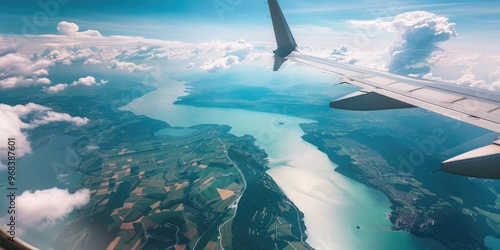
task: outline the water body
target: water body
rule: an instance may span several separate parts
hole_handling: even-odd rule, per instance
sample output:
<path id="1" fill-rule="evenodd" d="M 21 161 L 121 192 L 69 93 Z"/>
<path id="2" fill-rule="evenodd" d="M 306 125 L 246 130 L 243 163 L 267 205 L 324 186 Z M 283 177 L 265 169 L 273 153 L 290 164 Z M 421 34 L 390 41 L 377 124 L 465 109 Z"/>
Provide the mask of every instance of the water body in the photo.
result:
<path id="1" fill-rule="evenodd" d="M 390 211 L 390 202 L 382 193 L 334 172 L 336 165 L 330 161 L 326 155 L 314 146 L 301 139 L 303 132 L 297 124 L 316 122 L 312 120 L 272 113 L 258 112 L 237 109 L 217 108 L 201 108 L 173 104 L 177 97 L 186 95 L 184 83 L 166 79 L 159 88 L 132 102 L 122 109 L 131 111 L 138 115 L 145 115 L 155 119 L 163 120 L 173 126 L 192 126 L 202 124 L 225 124 L 232 127 L 230 132 L 238 136 L 249 134 L 257 139 L 256 143 L 268 153 L 271 163 L 269 173 L 284 192 L 298 207 L 303 212 L 308 237 L 307 242 L 317 249 L 393 249 L 394 247 L 408 249 L 441 249 L 440 244 L 432 240 L 419 238 L 408 233 L 390 231 L 391 224 L 387 216 Z"/>
<path id="2" fill-rule="evenodd" d="M 38 148 L 31 154 L 26 155 L 18 160 L 18 170 L 17 174 L 19 178 L 18 185 L 18 190 L 22 191 L 29 190 L 33 190 L 49 189 L 55 187 L 63 189 L 70 189 L 81 179 L 82 175 L 75 171 L 80 159 L 71 145 L 80 137 L 64 135 L 56 135 L 50 139 L 47 143 Z M 32 179 L 36 176 L 36 181 Z"/>
<path id="3" fill-rule="evenodd" d="M 39 147 L 30 154 L 24 156 L 17 160 L 16 184 L 18 197 L 25 191 L 31 191 L 49 189 L 56 187 L 62 189 L 68 189 L 73 192 L 74 185 L 81 179 L 82 175 L 75 171 L 79 159 L 71 145 L 79 138 L 74 136 L 62 135 L 56 135 L 50 139 L 47 143 Z M 44 249 L 49 249 L 50 245 L 63 225 L 68 221 L 72 220 L 71 215 L 59 221 L 52 225 L 48 225 L 39 230 L 23 226 L 23 215 L 19 214 L 17 221 L 18 227 L 18 233 L 21 233 L 20 237 L 34 246 Z M 6 208 L 5 199 L 0 199 L 0 208 Z M 5 171 L 0 174 L 1 180 L 6 180 L 6 173 Z M 2 209 L 0 217 L 6 216 L 7 210 Z M 2 188 L 2 193 L 7 192 L 5 188 Z"/>
<path id="4" fill-rule="evenodd" d="M 484 241 L 485 245 L 492 249 L 500 249 L 500 239 L 497 238 L 492 236 L 486 236 L 484 239 Z"/>

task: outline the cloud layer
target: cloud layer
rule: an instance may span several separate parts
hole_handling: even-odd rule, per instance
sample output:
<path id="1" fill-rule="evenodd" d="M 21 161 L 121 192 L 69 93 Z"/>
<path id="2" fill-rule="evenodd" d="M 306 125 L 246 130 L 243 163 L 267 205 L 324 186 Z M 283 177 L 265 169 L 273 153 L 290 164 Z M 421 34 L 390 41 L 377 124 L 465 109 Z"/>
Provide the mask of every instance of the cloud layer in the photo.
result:
<path id="1" fill-rule="evenodd" d="M 31 152 L 31 147 L 25 131 L 36 128 L 36 127 L 54 122 L 69 122 L 76 126 L 83 126 L 89 122 L 89 118 L 73 117 L 66 113 L 61 113 L 53 111 L 51 108 L 33 103 L 27 103 L 29 104 L 12 106 L 4 104 L 0 104 L 0 131 L 0 140 L 5 142 L 9 138 L 16 138 L 16 151 L 17 157 L 21 157 Z M 0 170 L 4 170 L 7 167 L 4 165 L 7 148 L 7 144 L 0 144 Z"/>
<path id="2" fill-rule="evenodd" d="M 89 81 L 81 80 L 51 84 L 48 68 L 66 66 L 107 69 L 139 74 L 168 70 L 176 73 L 187 69 L 193 73 L 206 72 L 211 73 L 241 65 L 263 61 L 272 66 L 272 50 L 275 45 L 256 45 L 241 39 L 232 41 L 223 41 L 217 40 L 201 43 L 197 45 L 173 41 L 166 41 L 127 36 L 103 36 L 97 31 L 81 31 L 77 24 L 64 21 L 58 24 L 59 35 L 36 35 L 28 41 L 31 54 L 19 51 L 17 46 L 0 45 L 0 68 L 7 72 L 0 76 L 0 88 L 11 88 L 44 85 L 43 90 L 51 94 L 60 92 L 71 86 L 93 86 L 103 84 L 107 81 Z M 491 88 L 498 78 L 492 79 L 483 72 L 479 75 L 476 68 L 454 68 L 441 59 L 450 52 L 439 50 L 439 43 L 456 36 L 455 24 L 449 22 L 447 18 L 438 16 L 428 12 L 419 11 L 404 13 L 396 16 L 362 21 L 348 21 L 352 26 L 363 27 L 362 31 L 388 31 L 396 35 L 396 41 L 385 51 L 364 51 L 352 46 L 340 46 L 333 49 L 301 47 L 301 50 L 326 57 L 336 61 L 405 74 L 409 74 L 422 76 L 428 74 L 432 67 L 433 77 L 439 76 L 445 79 L 469 79 L 457 83 L 467 82 L 474 86 L 480 86 L 484 88 Z M 19 67 L 5 68 L 5 61 L 21 64 Z M 437 67 L 443 72 L 445 67 L 456 75 L 451 76 L 441 74 Z M 465 54 L 461 53 L 457 58 L 464 58 Z M 475 76 L 476 81 L 473 81 L 471 75 Z M 457 61 L 454 56 L 451 61 Z M 484 85 L 478 83 L 484 80 Z M 2 64 L 1 57 L 5 57 Z"/>
<path id="3" fill-rule="evenodd" d="M 385 52 L 385 57 L 382 52 L 376 53 L 365 51 L 361 53 L 354 48 L 344 47 L 336 48 L 330 53 L 326 51 L 322 52 L 323 56 L 338 61 L 349 63 L 353 63 L 364 66 L 406 75 L 420 76 L 424 78 L 461 85 L 486 89 L 496 91 L 500 90 L 500 55 L 496 50 L 488 54 L 468 51 L 446 51 L 438 47 L 441 43 L 457 36 L 454 23 L 449 22 L 447 18 L 423 11 L 406 12 L 391 18 L 380 18 L 369 20 L 350 20 L 346 22 L 354 28 L 368 33 L 372 32 L 370 39 L 378 38 L 382 30 L 396 35 L 396 40 Z"/>
<path id="4" fill-rule="evenodd" d="M 11 51 L 13 50 L 6 48 L 2 56 L 2 51 L 0 51 L 0 88 L 5 89 L 19 87 L 23 87 L 35 85 L 44 85 L 52 83 L 46 76 L 48 75 L 48 68 L 54 64 L 52 61 L 44 59 L 34 59 L 22 54 Z"/>

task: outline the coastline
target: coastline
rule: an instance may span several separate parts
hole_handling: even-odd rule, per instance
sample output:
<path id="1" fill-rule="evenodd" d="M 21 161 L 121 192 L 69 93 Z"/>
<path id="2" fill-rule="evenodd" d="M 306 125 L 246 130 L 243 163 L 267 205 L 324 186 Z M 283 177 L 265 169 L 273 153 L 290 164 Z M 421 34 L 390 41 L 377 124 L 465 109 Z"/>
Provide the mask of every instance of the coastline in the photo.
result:
<path id="1" fill-rule="evenodd" d="M 304 214 L 304 221 L 307 228 L 307 243 L 314 247 L 338 247 L 346 249 L 363 249 L 384 238 L 381 248 L 390 246 L 398 242 L 411 246 L 410 242 L 414 241 L 414 236 L 407 234 L 399 234 L 391 233 L 389 228 L 391 224 L 387 217 L 390 207 L 390 202 L 378 191 L 372 189 L 358 182 L 334 172 L 335 166 L 326 155 L 315 146 L 306 142 L 301 137 L 305 134 L 298 124 L 315 122 L 311 120 L 274 113 L 267 113 L 240 109 L 195 107 L 191 106 L 173 104 L 178 97 L 186 95 L 186 84 L 170 80 L 163 86 L 158 86 L 157 90 L 142 98 L 136 99 L 124 109 L 159 120 L 165 121 L 173 126 L 179 126 L 188 127 L 197 124 L 208 124 L 212 123 L 227 124 L 232 127 L 230 132 L 238 136 L 249 134 L 257 139 L 257 145 L 265 150 L 269 156 L 271 169 L 267 171 L 289 199 L 293 201 Z M 190 118 L 182 120 L 186 113 L 190 114 Z M 362 225 L 362 230 L 358 229 L 358 225 Z M 313 161 L 309 159 L 320 159 Z"/>

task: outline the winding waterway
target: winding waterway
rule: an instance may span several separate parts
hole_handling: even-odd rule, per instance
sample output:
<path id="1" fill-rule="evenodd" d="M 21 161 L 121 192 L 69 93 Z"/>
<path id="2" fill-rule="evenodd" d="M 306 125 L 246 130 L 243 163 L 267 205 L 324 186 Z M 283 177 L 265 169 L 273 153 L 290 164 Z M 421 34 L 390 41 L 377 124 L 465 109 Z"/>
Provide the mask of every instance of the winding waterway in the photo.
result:
<path id="1" fill-rule="evenodd" d="M 201 108 L 173 104 L 178 97 L 186 94 L 186 87 L 183 83 L 167 79 L 157 89 L 133 101 L 121 109 L 131 111 L 138 115 L 144 115 L 167 122 L 172 126 L 187 127 L 202 124 L 225 124 L 232 127 L 230 132 L 238 136 L 249 134 L 257 139 L 256 143 L 268 153 L 271 168 L 268 172 L 288 197 L 304 214 L 304 221 L 307 228 L 308 243 L 316 249 L 391 249 L 395 247 L 409 249 L 441 249 L 440 244 L 432 240 L 419 238 L 404 232 L 394 232 L 390 230 L 391 224 L 387 216 L 390 211 L 390 202 L 382 193 L 334 172 L 336 166 L 327 156 L 313 145 L 301 139 L 303 132 L 298 125 L 302 123 L 311 123 L 316 121 L 301 118 L 272 113 L 223 108 Z"/>

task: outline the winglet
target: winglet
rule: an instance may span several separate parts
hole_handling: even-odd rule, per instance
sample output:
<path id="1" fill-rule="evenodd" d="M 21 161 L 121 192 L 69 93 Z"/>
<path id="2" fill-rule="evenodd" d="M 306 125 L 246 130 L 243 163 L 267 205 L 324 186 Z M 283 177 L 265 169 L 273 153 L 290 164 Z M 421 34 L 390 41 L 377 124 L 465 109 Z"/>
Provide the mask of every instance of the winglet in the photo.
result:
<path id="1" fill-rule="evenodd" d="M 293 51 L 296 49 L 297 45 L 284 16 L 278 3 L 277 0 L 268 0 L 268 3 L 272 20 L 275 35 L 278 48 L 274 51 L 275 57 L 274 71 L 277 71 L 284 61 L 286 61 L 285 57 L 289 55 Z"/>
<path id="2" fill-rule="evenodd" d="M 281 66 L 287 59 L 284 58 L 275 54 L 274 59 L 275 59 L 274 64 L 273 71 L 278 71 Z"/>

